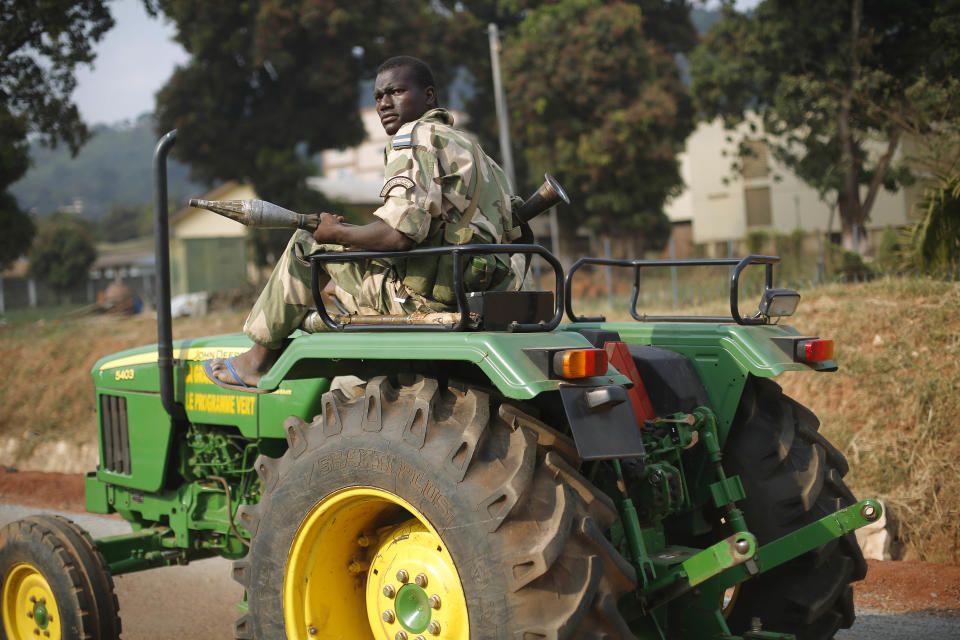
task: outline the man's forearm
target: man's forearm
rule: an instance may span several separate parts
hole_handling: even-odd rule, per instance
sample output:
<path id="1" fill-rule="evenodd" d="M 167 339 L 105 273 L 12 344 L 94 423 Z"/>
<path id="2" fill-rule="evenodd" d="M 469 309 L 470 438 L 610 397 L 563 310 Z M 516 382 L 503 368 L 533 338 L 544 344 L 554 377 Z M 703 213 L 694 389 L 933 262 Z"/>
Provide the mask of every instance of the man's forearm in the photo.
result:
<path id="1" fill-rule="evenodd" d="M 324 233 L 323 237 L 317 238 L 318 242 L 327 242 L 344 245 L 349 248 L 373 251 L 397 251 L 410 249 L 413 244 L 409 237 L 378 219 L 371 223 L 359 226 L 341 223 L 330 228 L 328 233 Z"/>

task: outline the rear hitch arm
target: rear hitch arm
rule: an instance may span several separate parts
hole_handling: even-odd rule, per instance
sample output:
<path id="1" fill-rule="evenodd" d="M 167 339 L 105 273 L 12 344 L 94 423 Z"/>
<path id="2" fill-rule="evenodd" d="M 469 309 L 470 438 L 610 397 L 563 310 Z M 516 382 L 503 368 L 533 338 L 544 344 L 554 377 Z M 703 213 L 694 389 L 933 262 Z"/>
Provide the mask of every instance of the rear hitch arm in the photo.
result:
<path id="1" fill-rule="evenodd" d="M 754 576 L 774 568 L 822 545 L 879 519 L 883 509 L 876 499 L 865 499 L 758 548 L 752 535 L 748 533 L 741 533 L 720 542 L 674 565 L 664 573 L 658 572 L 658 580 L 640 594 L 646 610 L 655 608 L 691 591 L 695 588 L 720 593 Z"/>
<path id="2" fill-rule="evenodd" d="M 757 553 L 756 560 L 760 573 L 770 570 L 820 546 L 878 520 L 882 514 L 882 505 L 877 499 L 869 498 L 824 517 L 817 521 L 760 547 Z M 736 566 L 726 570 L 715 579 L 718 587 L 724 589 L 731 587 L 751 577 L 744 566 Z"/>

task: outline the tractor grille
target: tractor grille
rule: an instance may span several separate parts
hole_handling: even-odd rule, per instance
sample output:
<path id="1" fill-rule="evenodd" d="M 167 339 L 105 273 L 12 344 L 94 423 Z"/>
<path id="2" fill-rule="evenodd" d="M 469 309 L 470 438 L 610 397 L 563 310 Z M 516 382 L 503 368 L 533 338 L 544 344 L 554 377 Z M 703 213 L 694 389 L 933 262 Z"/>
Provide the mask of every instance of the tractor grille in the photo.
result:
<path id="1" fill-rule="evenodd" d="M 126 398 L 109 395 L 101 395 L 101 416 L 103 436 L 103 465 L 106 470 L 117 473 L 131 474 L 129 434 Z"/>

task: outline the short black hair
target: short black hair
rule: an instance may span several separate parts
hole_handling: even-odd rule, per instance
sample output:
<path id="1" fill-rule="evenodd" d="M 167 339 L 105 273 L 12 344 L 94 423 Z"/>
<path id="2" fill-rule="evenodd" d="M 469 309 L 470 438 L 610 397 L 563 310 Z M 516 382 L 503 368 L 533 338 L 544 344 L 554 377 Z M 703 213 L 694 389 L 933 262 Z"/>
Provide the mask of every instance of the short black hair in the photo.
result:
<path id="1" fill-rule="evenodd" d="M 412 71 L 413 77 L 422 90 L 432 86 L 435 91 L 435 101 L 434 106 L 439 106 L 439 92 L 432 72 L 428 65 L 420 59 L 411 56 L 403 55 L 392 57 L 383 62 L 377 69 L 377 75 L 390 69 L 401 67 L 407 67 Z"/>

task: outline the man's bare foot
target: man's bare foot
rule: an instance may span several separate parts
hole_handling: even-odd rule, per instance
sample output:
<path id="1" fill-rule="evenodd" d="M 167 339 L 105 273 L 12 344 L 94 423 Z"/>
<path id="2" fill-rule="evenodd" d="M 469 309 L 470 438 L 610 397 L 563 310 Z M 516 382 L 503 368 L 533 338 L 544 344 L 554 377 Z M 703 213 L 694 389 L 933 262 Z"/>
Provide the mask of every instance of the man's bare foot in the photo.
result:
<path id="1" fill-rule="evenodd" d="M 210 368 L 216 379 L 227 384 L 244 384 L 254 388 L 259 382 L 263 375 L 267 373 L 278 358 L 282 350 L 272 350 L 255 343 L 252 348 L 246 352 L 230 359 L 230 363 L 236 373 L 241 379 L 237 379 L 228 368 L 225 359 L 216 359 L 211 362 Z"/>

